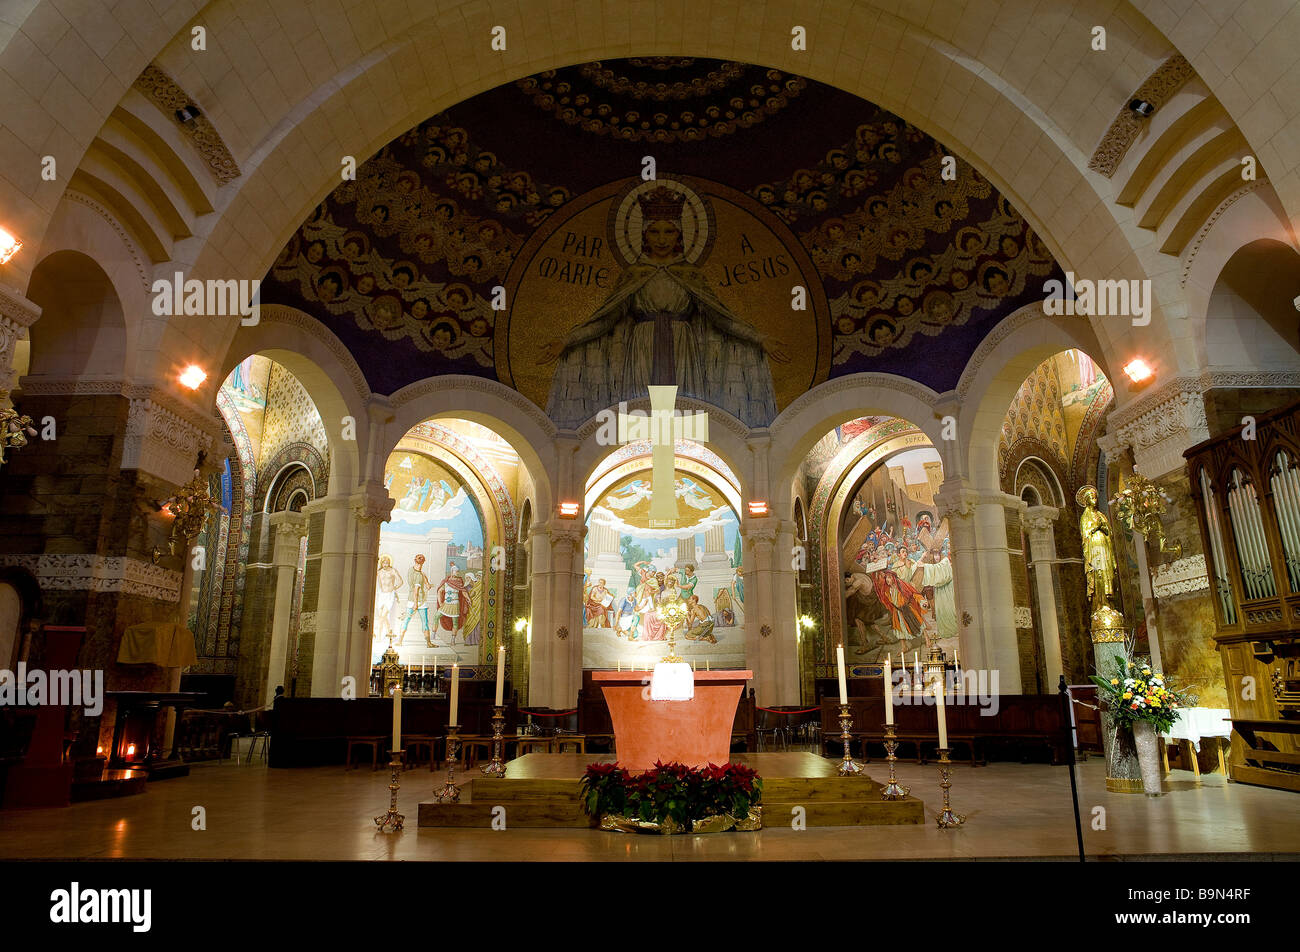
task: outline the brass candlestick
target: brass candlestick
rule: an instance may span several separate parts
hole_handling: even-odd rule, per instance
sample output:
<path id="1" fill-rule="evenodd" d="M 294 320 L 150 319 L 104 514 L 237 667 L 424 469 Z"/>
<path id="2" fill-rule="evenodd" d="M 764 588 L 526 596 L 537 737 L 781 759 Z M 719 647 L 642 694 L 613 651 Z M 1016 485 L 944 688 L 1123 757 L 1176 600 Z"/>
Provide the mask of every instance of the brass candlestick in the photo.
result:
<path id="1" fill-rule="evenodd" d="M 938 752 L 939 756 L 938 764 L 941 775 L 940 785 L 943 791 L 943 811 L 937 815 L 937 821 L 939 828 L 951 828 L 961 825 L 965 820 L 965 816 L 955 813 L 951 810 L 949 792 L 952 785 L 950 778 L 951 764 L 949 756 L 950 752 L 949 748 L 940 748 Z"/>
<path id="2" fill-rule="evenodd" d="M 387 832 L 387 827 L 391 825 L 393 832 L 403 830 L 404 815 L 397 812 L 397 798 L 400 785 L 400 775 L 402 767 L 402 750 L 392 750 L 390 763 L 391 775 L 389 787 L 390 793 L 390 804 L 387 812 L 373 819 L 381 832 Z"/>
<path id="3" fill-rule="evenodd" d="M 886 758 L 889 768 L 888 783 L 882 788 L 882 800 L 899 800 L 908 796 L 910 789 L 902 786 L 897 782 L 895 774 L 895 766 L 896 760 L 895 751 L 898 745 L 896 730 L 894 724 L 886 724 L 884 730 L 884 745 L 887 752 Z"/>
<path id="4" fill-rule="evenodd" d="M 852 723 L 848 705 L 842 704 L 838 718 L 841 725 L 841 739 L 843 743 L 844 750 L 842 762 L 837 769 L 837 775 L 842 777 L 865 776 L 864 767 L 852 759 L 850 751 L 851 735 L 849 728 Z"/>
<path id="5" fill-rule="evenodd" d="M 494 710 L 494 714 L 491 719 L 493 727 L 493 755 L 491 761 L 480 768 L 483 775 L 491 777 L 504 777 L 506 773 L 506 765 L 503 758 L 504 741 L 502 732 L 505 719 L 503 706 L 497 705 Z"/>
<path id="6" fill-rule="evenodd" d="M 456 762 L 460 746 L 460 740 L 458 734 L 459 725 L 449 725 L 446 746 L 448 762 L 448 774 L 442 790 L 435 790 L 434 798 L 437 803 L 459 803 L 460 787 L 454 781 L 454 774 Z"/>

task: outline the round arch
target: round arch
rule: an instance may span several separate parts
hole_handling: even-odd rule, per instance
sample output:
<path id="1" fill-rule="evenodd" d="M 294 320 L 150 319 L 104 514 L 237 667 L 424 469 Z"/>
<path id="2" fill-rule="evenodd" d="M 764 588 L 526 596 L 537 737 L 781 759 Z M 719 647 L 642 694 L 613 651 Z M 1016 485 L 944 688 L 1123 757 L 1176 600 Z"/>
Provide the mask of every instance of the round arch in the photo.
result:
<path id="1" fill-rule="evenodd" d="M 997 455 L 1002 422 L 1017 391 L 1042 361 L 1064 350 L 1076 349 L 1085 353 L 1095 361 L 1109 380 L 1114 378 L 1107 363 L 1098 357 L 1100 348 L 1088 324 L 1076 318 L 1046 316 L 1040 302 L 1025 305 L 997 325 L 972 356 L 961 376 L 956 392 L 959 402 L 957 453 L 953 454 L 953 461 L 961 469 L 956 472 L 945 470 L 946 477 L 967 476 L 975 488 L 995 489 L 1000 485 Z"/>
<path id="2" fill-rule="evenodd" d="M 310 396 L 324 424 L 330 452 L 329 480 L 326 492 L 331 495 L 350 491 L 365 475 L 359 447 L 369 445 L 370 435 L 369 416 L 365 409 L 371 395 L 359 367 L 350 353 L 325 327 L 298 309 L 279 305 L 262 305 L 259 324 L 241 327 L 225 355 L 215 379 L 210 378 L 206 385 L 218 389 L 237 364 L 250 355 L 259 354 L 274 360 L 295 376 Z M 350 428 L 353 439 L 346 438 Z"/>
<path id="3" fill-rule="evenodd" d="M 129 332 L 126 313 L 114 282 L 95 259 L 80 250 L 60 250 L 44 257 L 33 272 L 28 291 L 30 299 L 41 307 L 41 317 L 28 329 L 31 343 L 28 376 L 33 378 L 78 379 L 125 379 L 133 334 Z"/>
<path id="4" fill-rule="evenodd" d="M 555 446 L 555 428 L 538 408 L 519 393 L 487 378 L 462 375 L 445 375 L 413 383 L 394 393 L 388 400 L 391 416 L 371 458 L 374 470 L 366 475 L 381 480 L 384 462 L 406 433 L 418 424 L 448 418 L 464 419 L 491 429 L 510 443 L 532 482 L 535 519 L 544 523 L 555 506 L 551 473 L 556 471 L 558 456 Z"/>

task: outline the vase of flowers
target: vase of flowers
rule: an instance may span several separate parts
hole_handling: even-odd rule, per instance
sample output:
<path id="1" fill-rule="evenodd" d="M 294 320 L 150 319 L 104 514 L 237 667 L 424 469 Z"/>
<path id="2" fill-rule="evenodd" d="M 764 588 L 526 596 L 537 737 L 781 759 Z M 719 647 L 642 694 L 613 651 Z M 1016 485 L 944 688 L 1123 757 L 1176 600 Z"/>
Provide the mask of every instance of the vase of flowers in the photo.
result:
<path id="1" fill-rule="evenodd" d="M 1131 731 L 1137 752 L 1144 790 L 1148 796 L 1159 796 L 1162 791 L 1159 752 L 1159 735 L 1167 733 L 1178 719 L 1182 708 L 1187 707 L 1192 700 L 1176 689 L 1159 673 L 1154 671 L 1147 658 L 1132 658 L 1126 654 L 1114 657 L 1114 671 L 1095 675 L 1092 679 L 1099 689 L 1099 695 L 1117 726 Z"/>

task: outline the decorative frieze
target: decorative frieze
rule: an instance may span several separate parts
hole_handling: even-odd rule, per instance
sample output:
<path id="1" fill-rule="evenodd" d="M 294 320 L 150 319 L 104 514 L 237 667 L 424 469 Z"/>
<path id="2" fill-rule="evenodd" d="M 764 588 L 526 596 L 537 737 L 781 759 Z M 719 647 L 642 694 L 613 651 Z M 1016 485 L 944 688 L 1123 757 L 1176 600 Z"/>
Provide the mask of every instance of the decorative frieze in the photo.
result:
<path id="1" fill-rule="evenodd" d="M 1112 176 L 1142 127 L 1142 119 L 1125 105 L 1121 109 L 1098 145 L 1087 167 L 1108 177 Z M 1176 53 L 1160 65 L 1135 92 L 1132 98 L 1144 100 L 1159 108 L 1185 83 L 1195 75 L 1193 68 L 1181 54 Z"/>
<path id="2" fill-rule="evenodd" d="M 1117 446 L 1132 447 L 1136 469 L 1149 478 L 1157 478 L 1182 467 L 1184 450 L 1210 437 L 1203 398 L 1205 389 L 1198 378 L 1177 378 L 1158 391 L 1115 412 L 1112 416 L 1108 429 Z"/>
<path id="3" fill-rule="evenodd" d="M 1175 596 L 1210 589 L 1204 554 L 1198 554 L 1158 566 L 1152 578 L 1152 589 L 1156 598 L 1169 598 Z"/>
<path id="4" fill-rule="evenodd" d="M 192 423 L 149 397 L 131 399 L 125 435 L 121 468 L 142 470 L 177 484 L 185 483 L 192 473 L 199 450 L 208 450 L 214 440 L 211 432 Z"/>
<path id="5" fill-rule="evenodd" d="M 42 589 L 52 591 L 71 591 L 118 592 L 170 602 L 179 602 L 182 580 L 181 573 L 129 557 L 104 557 L 88 554 L 67 553 L 31 555 L 0 555 L 0 565 L 24 568 L 36 578 Z"/>
<path id="6" fill-rule="evenodd" d="M 242 174 L 221 136 L 206 116 L 200 114 L 190 121 L 179 124 L 180 130 L 189 138 L 219 184 L 224 185 Z M 171 119 L 177 109 L 191 105 L 192 101 L 188 94 L 164 70 L 151 63 L 132 84 Z"/>

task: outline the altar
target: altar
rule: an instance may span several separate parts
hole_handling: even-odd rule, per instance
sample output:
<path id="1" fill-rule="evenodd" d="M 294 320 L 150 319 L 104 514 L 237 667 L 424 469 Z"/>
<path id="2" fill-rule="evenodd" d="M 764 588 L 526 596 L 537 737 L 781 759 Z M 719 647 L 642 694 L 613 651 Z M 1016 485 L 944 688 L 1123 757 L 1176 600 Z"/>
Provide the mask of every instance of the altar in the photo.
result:
<path id="1" fill-rule="evenodd" d="M 664 763 L 678 762 L 690 767 L 726 763 L 730 758 L 731 736 L 739 700 L 746 684 L 754 676 L 749 669 L 694 672 L 694 698 L 684 701 L 650 700 L 648 672 L 593 671 L 592 680 L 603 690 L 613 726 L 618 763 L 632 771 L 647 770 L 657 761 Z"/>

